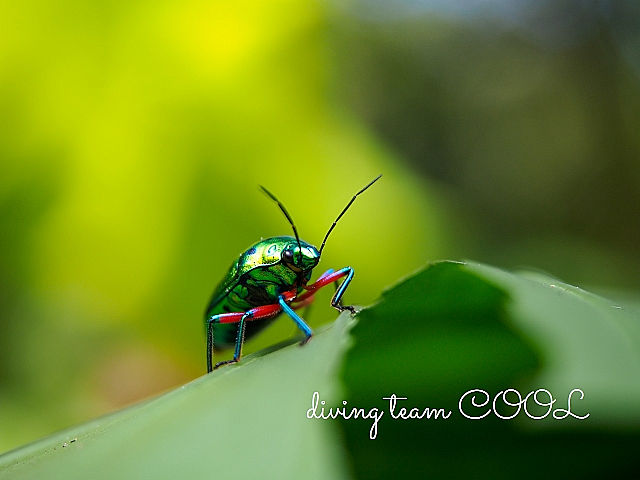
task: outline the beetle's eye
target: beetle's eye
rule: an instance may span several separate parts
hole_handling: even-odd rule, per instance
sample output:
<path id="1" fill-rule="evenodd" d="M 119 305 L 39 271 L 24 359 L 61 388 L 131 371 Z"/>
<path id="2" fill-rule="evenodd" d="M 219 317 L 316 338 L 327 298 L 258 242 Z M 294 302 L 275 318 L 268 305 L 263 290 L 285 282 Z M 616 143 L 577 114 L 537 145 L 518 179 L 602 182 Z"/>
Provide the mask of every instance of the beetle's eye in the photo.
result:
<path id="1" fill-rule="evenodd" d="M 286 262 L 287 263 L 293 263 L 293 252 L 290 250 L 285 250 L 282 255 L 282 260 Z"/>

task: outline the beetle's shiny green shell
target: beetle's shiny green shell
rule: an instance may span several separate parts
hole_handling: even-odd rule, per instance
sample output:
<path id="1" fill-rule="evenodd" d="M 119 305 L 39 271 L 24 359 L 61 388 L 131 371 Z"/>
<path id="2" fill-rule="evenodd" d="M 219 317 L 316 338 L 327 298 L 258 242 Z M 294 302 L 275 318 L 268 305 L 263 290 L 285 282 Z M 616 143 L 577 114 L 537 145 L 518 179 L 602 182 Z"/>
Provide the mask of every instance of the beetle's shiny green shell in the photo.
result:
<path id="1" fill-rule="evenodd" d="M 294 289 L 299 293 L 310 279 L 313 269 L 318 263 L 320 255 L 316 247 L 303 241 L 298 242 L 294 237 L 280 236 L 261 240 L 252 246 L 235 261 L 223 280 L 214 292 L 205 314 L 205 322 L 213 315 L 232 312 L 243 312 L 258 306 L 277 303 L 279 294 Z M 213 329 L 216 351 L 235 345 L 238 323 L 234 324 L 214 324 Z M 273 319 L 247 321 L 245 339 L 249 337 L 269 324 Z M 284 251 L 290 251 L 292 262 L 287 263 L 283 258 Z"/>

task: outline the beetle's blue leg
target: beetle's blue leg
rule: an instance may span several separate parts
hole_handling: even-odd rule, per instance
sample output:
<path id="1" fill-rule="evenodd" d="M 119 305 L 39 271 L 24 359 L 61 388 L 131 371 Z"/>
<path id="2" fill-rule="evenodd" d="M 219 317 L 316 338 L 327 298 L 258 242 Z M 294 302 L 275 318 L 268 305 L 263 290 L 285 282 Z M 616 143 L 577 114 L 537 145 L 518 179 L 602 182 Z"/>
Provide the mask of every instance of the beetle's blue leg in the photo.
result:
<path id="1" fill-rule="evenodd" d="M 331 304 L 332 306 L 342 312 L 344 310 L 349 310 L 353 314 L 357 313 L 353 306 L 343 306 L 341 303 L 342 297 L 348 286 L 352 280 L 354 275 L 354 270 L 350 267 L 346 267 L 334 273 L 341 273 L 347 277 L 345 278 L 337 289 L 332 299 Z"/>
<path id="2" fill-rule="evenodd" d="M 306 337 L 301 343 L 301 345 L 309 341 L 313 334 L 313 332 L 310 327 L 306 324 L 302 318 L 296 314 L 292 308 L 286 303 L 285 297 L 281 295 L 278 300 L 279 304 L 282 309 L 282 311 L 294 321 L 300 330 L 304 333 Z"/>
<path id="3" fill-rule="evenodd" d="M 280 304 L 271 304 L 253 308 L 245 312 L 236 312 L 213 315 L 208 321 L 207 330 L 207 360 L 208 372 L 218 368 L 223 365 L 238 362 L 241 356 L 247 321 L 263 319 L 272 317 L 278 314 L 282 311 Z M 235 349 L 233 359 L 217 363 L 212 369 L 213 339 L 213 325 L 217 323 L 239 323 Z M 291 299 L 292 294 L 288 294 L 284 298 Z"/>
<path id="4" fill-rule="evenodd" d="M 207 372 L 210 373 L 213 369 L 212 361 L 213 355 L 214 338 L 213 337 L 213 325 L 217 323 L 234 323 L 239 321 L 243 317 L 244 313 L 240 312 L 236 312 L 232 313 L 228 313 L 213 315 L 207 322 Z"/>
<path id="5" fill-rule="evenodd" d="M 244 341 L 246 326 L 246 319 L 250 315 L 248 310 L 241 318 L 239 322 L 236 342 L 233 359 L 220 362 L 216 363 L 215 370 L 221 366 L 233 363 L 237 363 L 241 356 L 243 343 Z"/>
<path id="6" fill-rule="evenodd" d="M 207 324 L 207 373 L 211 372 L 213 368 L 212 364 L 213 348 L 213 323 L 210 319 Z"/>
<path id="7" fill-rule="evenodd" d="M 299 303 L 297 299 L 292 303 L 290 305 L 293 310 L 298 310 L 304 308 L 301 315 L 298 315 L 302 318 L 308 318 L 311 310 L 311 306 L 315 299 L 314 295 L 310 295 L 305 298 Z M 306 292 L 309 293 L 316 293 L 314 292 Z"/>

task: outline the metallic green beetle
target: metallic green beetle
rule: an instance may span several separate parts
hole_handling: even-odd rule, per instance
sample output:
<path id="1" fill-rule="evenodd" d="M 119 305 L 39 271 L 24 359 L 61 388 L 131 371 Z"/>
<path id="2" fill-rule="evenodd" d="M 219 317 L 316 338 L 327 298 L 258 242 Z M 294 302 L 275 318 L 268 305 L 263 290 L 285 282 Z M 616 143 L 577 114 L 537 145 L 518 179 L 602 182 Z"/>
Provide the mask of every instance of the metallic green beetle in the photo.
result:
<path id="1" fill-rule="evenodd" d="M 311 303 L 317 290 L 335 281 L 337 288 L 330 305 L 340 311 L 347 310 L 355 314 L 354 306 L 342 306 L 341 299 L 354 274 L 352 267 L 346 267 L 336 271 L 328 270 L 313 283 L 309 284 L 313 269 L 317 266 L 328 237 L 340 219 L 359 195 L 379 179 L 381 174 L 357 193 L 353 197 L 333 223 L 324 238 L 320 249 L 300 239 L 294 223 L 286 209 L 269 190 L 261 187 L 268 196 L 276 202 L 292 227 L 295 237 L 285 236 L 274 237 L 262 240 L 253 245 L 234 262 L 223 280 L 214 292 L 205 313 L 207 332 L 207 371 L 212 372 L 213 361 L 214 339 L 216 339 L 215 350 L 220 351 L 235 345 L 233 360 L 216 363 L 215 368 L 240 361 L 244 340 L 260 331 L 282 313 L 291 318 L 305 335 L 304 344 L 312 337 L 314 331 L 293 311 Z M 345 279 L 338 285 L 340 278 Z"/>

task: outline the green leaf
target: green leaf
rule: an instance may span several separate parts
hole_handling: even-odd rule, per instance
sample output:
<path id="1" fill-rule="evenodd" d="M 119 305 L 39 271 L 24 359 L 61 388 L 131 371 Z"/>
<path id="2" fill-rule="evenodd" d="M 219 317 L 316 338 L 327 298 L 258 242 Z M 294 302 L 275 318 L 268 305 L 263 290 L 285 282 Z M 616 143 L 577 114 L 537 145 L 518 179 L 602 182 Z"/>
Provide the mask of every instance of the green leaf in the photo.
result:
<path id="1" fill-rule="evenodd" d="M 351 469 L 358 478 L 470 478 L 546 478 L 619 476 L 638 470 L 637 447 L 640 442 L 640 313 L 538 273 L 509 273 L 480 264 L 440 262 L 414 274 L 385 292 L 377 304 L 360 312 L 357 323 L 343 314 L 328 328 L 322 331 L 303 349 L 296 345 L 280 346 L 244 358 L 240 364 L 223 368 L 169 393 L 101 419 L 64 431 L 0 457 L 0 478 L 347 478 Z M 465 418 L 458 409 L 460 397 L 472 389 L 483 389 L 493 399 L 501 390 L 517 389 L 523 397 L 540 387 L 550 391 L 555 400 L 552 409 L 567 409 L 567 397 L 573 388 L 581 388 L 585 398 L 573 395 L 572 413 L 586 418 L 555 419 L 551 414 L 537 421 L 521 413 L 509 421 L 492 414 L 478 421 Z M 326 410 L 346 399 L 348 407 L 383 412 L 375 440 L 369 439 L 373 419 L 323 420 L 306 418 L 314 392 L 318 392 Z M 391 419 L 389 399 L 392 394 L 405 398 L 397 407 L 442 409 L 448 418 Z M 467 413 L 479 415 L 492 406 L 474 409 L 466 402 Z M 515 409 L 497 404 L 497 412 L 506 417 Z M 343 362 L 342 379 L 348 395 L 341 394 L 338 370 Z M 529 404 L 530 412 L 541 417 L 546 409 Z M 345 355 L 352 325 L 353 348 Z M 342 428 L 346 451 L 341 445 L 337 427 Z"/>
<path id="2" fill-rule="evenodd" d="M 337 394 L 337 370 L 347 345 L 347 331 L 353 321 L 348 314 L 342 314 L 332 326 L 320 332 L 302 349 L 296 344 L 274 351 L 268 355 L 248 355 L 240 364 L 222 368 L 161 396 L 110 415 L 56 434 L 0 457 L 0 478 L 40 478 L 44 479 L 95 478 L 115 479 L 170 478 L 206 479 L 217 478 L 346 478 L 346 463 L 340 443 L 330 423 L 311 420 L 306 417 L 314 390 Z"/>
<path id="3" fill-rule="evenodd" d="M 509 292 L 510 300 L 507 305 L 509 316 L 522 334 L 533 341 L 546 365 L 528 385 L 532 388 L 539 384 L 553 391 L 560 391 L 576 387 L 588 392 L 587 402 L 592 418 L 588 423 L 579 423 L 581 427 L 611 427 L 615 425 L 622 428 L 638 429 L 640 425 L 640 316 L 637 311 L 625 308 L 616 303 L 538 272 L 526 272 L 516 275 L 483 265 L 469 264 L 467 269 L 480 275 Z M 555 422 L 554 426 L 563 425 Z"/>
<path id="4" fill-rule="evenodd" d="M 442 262 L 419 272 L 385 292 L 378 305 L 362 312 L 352 334 L 356 342 L 348 354 L 343 374 L 351 406 L 390 410 L 388 398 L 391 394 L 407 398 L 397 407 L 442 408 L 452 413 L 448 419 L 393 420 L 388 413 L 379 423 L 377 439 L 368 440 L 369 419 L 341 421 L 357 477 L 363 478 L 416 477 L 447 478 L 525 478 L 610 475 L 638 467 L 637 448 L 640 438 L 639 314 L 616 307 L 606 300 L 539 274 L 512 274 L 479 264 Z M 557 400 L 552 409 L 567 408 L 567 397 L 573 388 L 582 388 L 585 398 L 574 393 L 572 411 L 580 415 L 591 414 L 586 420 L 546 418 L 534 421 L 522 412 L 514 420 L 503 420 L 492 414 L 482 420 L 469 420 L 459 412 L 458 403 L 467 390 L 482 389 L 493 399 L 500 391 L 515 387 L 524 398 L 532 389 L 547 388 Z M 477 416 L 491 408 L 491 402 L 487 408 L 466 410 Z M 506 417 L 516 409 L 498 408 L 498 412 Z M 545 409 L 529 409 L 539 417 Z"/>

